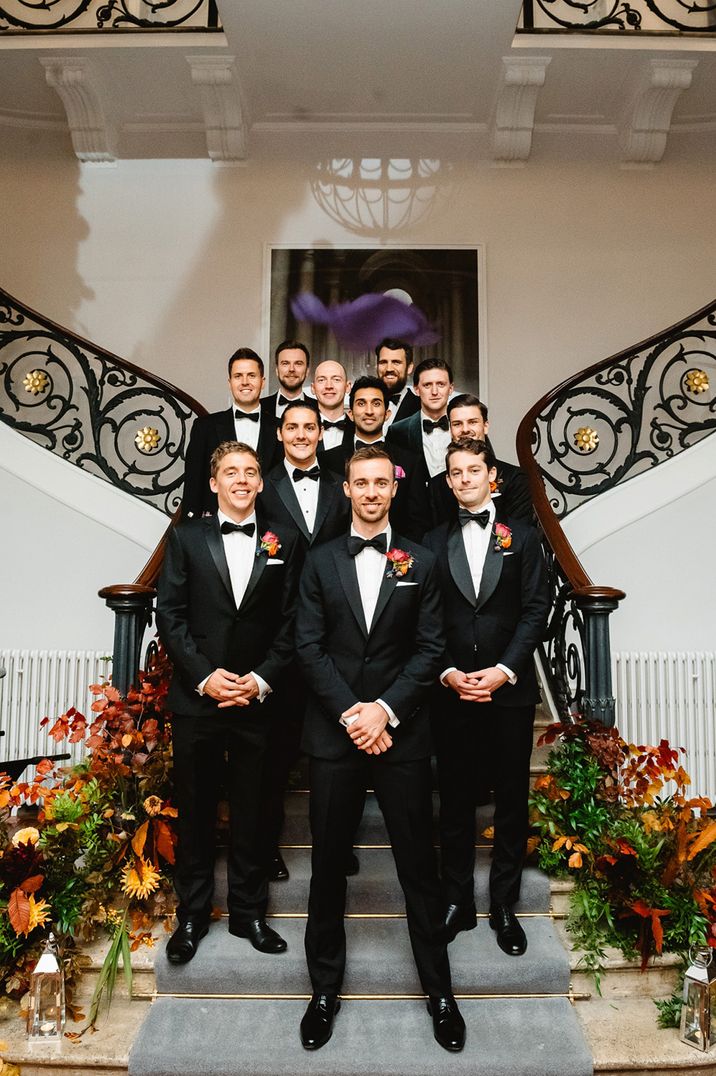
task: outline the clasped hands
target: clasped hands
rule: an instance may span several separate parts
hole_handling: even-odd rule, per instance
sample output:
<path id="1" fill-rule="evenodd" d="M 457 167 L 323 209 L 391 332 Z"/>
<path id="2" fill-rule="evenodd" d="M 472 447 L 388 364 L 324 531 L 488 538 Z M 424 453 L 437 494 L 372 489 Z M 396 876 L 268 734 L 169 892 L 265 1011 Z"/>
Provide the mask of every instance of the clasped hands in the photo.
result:
<path id="1" fill-rule="evenodd" d="M 218 668 L 213 672 L 204 685 L 203 692 L 218 701 L 218 708 L 227 708 L 233 706 L 248 706 L 251 700 L 259 696 L 259 687 L 251 672 L 241 676 L 222 668 Z"/>
<path id="2" fill-rule="evenodd" d="M 386 728 L 388 721 L 388 715 L 382 706 L 376 702 L 358 702 L 340 715 L 342 719 L 355 718 L 345 729 L 357 748 L 369 754 L 377 755 L 386 751 L 392 746 L 392 738 Z"/>
<path id="3" fill-rule="evenodd" d="M 492 702 L 492 693 L 508 681 L 508 676 L 503 670 L 497 667 L 489 667 L 468 673 L 458 670 L 453 670 L 444 677 L 444 683 L 458 694 L 459 698 L 463 701 L 478 702 Z"/>

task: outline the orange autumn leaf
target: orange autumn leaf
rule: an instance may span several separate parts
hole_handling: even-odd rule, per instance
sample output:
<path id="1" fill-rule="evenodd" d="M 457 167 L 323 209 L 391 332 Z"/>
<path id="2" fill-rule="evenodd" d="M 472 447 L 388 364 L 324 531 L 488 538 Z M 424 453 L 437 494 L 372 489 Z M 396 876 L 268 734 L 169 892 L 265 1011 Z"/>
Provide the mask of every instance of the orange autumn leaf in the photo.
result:
<path id="1" fill-rule="evenodd" d="M 568 866 L 572 868 L 580 868 L 582 865 L 582 856 L 579 851 L 575 851 L 569 858 L 568 862 Z"/>
<path id="2" fill-rule="evenodd" d="M 155 821 L 156 843 L 156 850 L 167 862 L 173 865 L 175 862 L 175 854 L 174 850 L 175 840 L 175 836 L 169 826 L 160 820 Z"/>
<path id="3" fill-rule="evenodd" d="M 131 842 L 132 848 L 136 855 L 140 857 L 142 856 L 148 833 L 149 822 L 145 821 L 137 830 Z"/>
<path id="4" fill-rule="evenodd" d="M 132 743 L 133 738 L 131 734 L 127 733 L 122 736 L 121 742 L 123 747 L 129 747 Z"/>
<path id="5" fill-rule="evenodd" d="M 178 817 L 178 809 L 170 806 L 165 806 L 160 810 L 159 814 L 164 816 L 176 818 Z"/>
<path id="6" fill-rule="evenodd" d="M 10 792 L 7 790 L 2 790 L 0 793 L 0 810 L 8 806 L 10 799 Z"/>
<path id="7" fill-rule="evenodd" d="M 37 891 L 41 886 L 44 880 L 44 876 L 41 874 L 37 874 L 26 879 L 21 883 L 19 887 L 24 893 L 28 895 Z"/>
<path id="8" fill-rule="evenodd" d="M 36 774 L 44 776 L 52 772 L 53 767 L 53 763 L 48 759 L 42 759 L 37 765 L 36 770 Z"/>
<path id="9" fill-rule="evenodd" d="M 716 820 L 709 823 L 697 836 L 690 846 L 686 860 L 691 860 L 701 851 L 713 842 L 716 838 Z"/>
<path id="10" fill-rule="evenodd" d="M 30 918 L 30 905 L 28 896 L 18 887 L 11 893 L 7 907 L 9 920 L 16 934 L 26 934 L 28 929 Z"/>

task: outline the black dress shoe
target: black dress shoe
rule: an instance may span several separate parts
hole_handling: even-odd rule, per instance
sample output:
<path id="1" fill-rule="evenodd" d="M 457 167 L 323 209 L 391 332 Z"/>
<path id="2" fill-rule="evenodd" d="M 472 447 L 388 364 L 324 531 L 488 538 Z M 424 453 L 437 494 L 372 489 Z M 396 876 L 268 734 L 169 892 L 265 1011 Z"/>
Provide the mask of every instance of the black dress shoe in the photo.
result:
<path id="1" fill-rule="evenodd" d="M 274 954 L 285 952 L 287 948 L 287 943 L 278 933 L 268 926 L 264 919 L 259 919 L 248 922 L 237 922 L 229 918 L 229 933 L 238 937 L 247 938 L 255 949 L 263 953 Z"/>
<path id="2" fill-rule="evenodd" d="M 190 919 L 180 923 L 167 944 L 166 951 L 167 960 L 172 964 L 179 965 L 187 963 L 195 956 L 200 940 L 208 933 L 208 922 Z"/>
<path id="3" fill-rule="evenodd" d="M 467 906 L 455 904 L 449 904 L 447 910 L 443 925 L 444 939 L 448 942 L 453 941 L 457 934 L 462 931 L 472 930 L 477 926 L 476 911 L 474 904 Z"/>
<path id="4" fill-rule="evenodd" d="M 289 871 L 278 849 L 269 859 L 267 865 L 267 876 L 269 881 L 289 880 Z"/>
<path id="5" fill-rule="evenodd" d="M 306 1050 L 317 1050 L 326 1044 L 331 1038 L 335 1016 L 340 1008 L 340 1002 L 335 996 L 322 994 L 314 994 L 311 999 L 300 1025 L 301 1043 Z"/>
<path id="6" fill-rule="evenodd" d="M 360 868 L 360 863 L 357 857 L 354 853 L 351 853 L 346 864 L 345 875 L 348 877 L 358 875 Z"/>
<path id="7" fill-rule="evenodd" d="M 527 940 L 523 929 L 511 908 L 504 904 L 495 904 L 490 907 L 489 926 L 496 931 L 496 939 L 499 947 L 508 955 L 517 956 L 523 955 L 527 947 Z"/>
<path id="8" fill-rule="evenodd" d="M 427 1006 L 433 1022 L 434 1036 L 439 1045 L 450 1052 L 458 1052 L 463 1049 L 465 1042 L 465 1024 L 453 996 L 449 995 L 444 997 L 430 997 Z"/>

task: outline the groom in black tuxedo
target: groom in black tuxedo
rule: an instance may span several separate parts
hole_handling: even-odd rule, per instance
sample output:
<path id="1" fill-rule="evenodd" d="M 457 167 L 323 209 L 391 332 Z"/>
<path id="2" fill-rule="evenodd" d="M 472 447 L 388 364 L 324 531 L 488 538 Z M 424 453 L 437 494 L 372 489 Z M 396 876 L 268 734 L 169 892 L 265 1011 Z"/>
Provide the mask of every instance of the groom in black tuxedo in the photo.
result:
<path id="1" fill-rule="evenodd" d="M 344 489 L 352 504 L 351 532 L 309 553 L 302 577 L 296 624 L 296 649 L 309 689 L 302 745 L 310 757 L 312 870 L 305 944 L 313 995 L 300 1027 L 304 1048 L 319 1049 L 331 1036 L 346 960 L 344 918 L 346 888 L 344 866 L 362 811 L 366 787 L 373 787 L 387 824 L 400 883 L 404 891 L 411 944 L 423 988 L 429 996 L 435 1037 L 446 1050 L 462 1050 L 466 1029 L 452 994 L 445 936 L 441 928 L 443 909 L 432 841 L 431 749 L 427 694 L 439 670 L 443 649 L 442 614 L 434 559 L 426 550 L 391 531 L 388 513 L 396 488 L 394 465 L 382 447 L 367 447 L 355 453 L 347 465 Z"/>
<path id="2" fill-rule="evenodd" d="M 218 500 L 218 515 L 189 521 L 171 532 L 158 589 L 157 627 L 174 667 L 167 702 L 172 718 L 174 798 L 179 811 L 176 880 L 178 927 L 167 945 L 167 958 L 176 965 L 190 961 L 209 926 L 214 882 L 214 839 L 219 785 L 228 772 L 230 835 L 228 862 L 229 933 L 249 939 L 255 948 L 266 953 L 283 952 L 287 943 L 266 924 L 267 878 L 259 853 L 260 790 L 271 720 L 272 693 L 290 666 L 297 576 L 296 537 L 254 507 L 263 482 L 257 454 L 244 443 L 221 443 L 211 458 L 211 487 Z"/>
<path id="3" fill-rule="evenodd" d="M 539 695 L 532 656 L 545 631 L 548 612 L 548 595 L 544 563 L 536 529 L 519 520 L 499 516 L 501 498 L 493 502 L 489 488 L 497 473 L 494 452 L 484 440 L 464 439 L 449 445 L 446 459 L 447 481 L 458 502 L 459 518 L 432 530 L 423 540 L 437 558 L 445 608 L 447 645 L 439 695 L 434 699 L 434 723 L 440 794 L 441 867 L 448 907 L 445 926 L 449 938 L 476 925 L 473 885 L 477 780 L 481 759 L 488 758 L 495 790 L 494 843 L 490 879 L 490 925 L 497 933 L 498 946 L 511 955 L 519 956 L 526 950 L 526 936 L 512 909 L 519 896 L 528 825 L 529 766 L 535 708 Z"/>

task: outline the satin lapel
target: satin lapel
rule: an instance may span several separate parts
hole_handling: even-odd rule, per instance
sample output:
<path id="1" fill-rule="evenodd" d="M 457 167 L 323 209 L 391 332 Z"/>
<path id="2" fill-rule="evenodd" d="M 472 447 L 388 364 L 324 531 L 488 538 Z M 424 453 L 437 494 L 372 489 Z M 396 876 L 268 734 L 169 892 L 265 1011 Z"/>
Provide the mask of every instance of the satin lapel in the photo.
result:
<path id="1" fill-rule="evenodd" d="M 375 628 L 400 578 L 394 575 L 387 576 L 388 564 L 386 560 L 386 572 L 382 580 L 374 613 L 372 620 L 370 631 L 372 632 Z"/>
<path id="2" fill-rule="evenodd" d="M 363 634 L 367 637 L 368 632 L 364 616 L 363 609 L 354 561 L 348 554 L 345 542 L 342 547 L 334 555 L 339 578 L 347 599 L 347 607 L 353 614 Z"/>
<path id="3" fill-rule="evenodd" d="M 228 440 L 232 441 L 236 439 L 236 435 L 234 419 L 234 409 L 231 407 L 224 411 L 219 413 L 216 424 L 217 433 L 219 438 L 219 443 Z"/>
<path id="4" fill-rule="evenodd" d="M 460 524 L 454 524 L 449 530 L 447 544 L 449 565 L 451 574 L 456 585 L 468 602 L 473 606 L 477 605 L 477 600 L 462 537 Z"/>
<path id="5" fill-rule="evenodd" d="M 310 535 L 302 512 L 297 498 L 293 489 L 292 480 L 288 475 L 282 466 L 283 473 L 275 482 L 276 489 L 282 502 L 292 517 L 306 539 L 310 539 Z"/>
<path id="6" fill-rule="evenodd" d="M 253 562 L 252 569 L 243 598 L 239 607 L 239 612 L 245 607 L 257 585 L 266 567 L 268 559 L 268 554 L 264 552 L 259 552 L 260 544 L 260 536 L 263 532 L 259 522 L 256 538 L 256 554 Z M 277 556 L 281 556 L 280 550 Z"/>
<path id="7" fill-rule="evenodd" d="M 229 594 L 232 604 L 234 604 L 234 598 L 229 571 L 217 517 L 207 521 L 205 536 L 214 563 L 219 575 Z"/>
<path id="8" fill-rule="evenodd" d="M 502 569 L 503 553 L 501 549 L 497 547 L 492 533 L 485 558 L 477 602 L 478 611 L 492 595 L 499 581 Z"/>
<path id="9" fill-rule="evenodd" d="M 422 412 L 419 410 L 408 420 L 413 423 L 411 431 L 410 448 L 415 452 L 419 454 L 423 453 L 422 430 Z"/>

